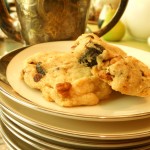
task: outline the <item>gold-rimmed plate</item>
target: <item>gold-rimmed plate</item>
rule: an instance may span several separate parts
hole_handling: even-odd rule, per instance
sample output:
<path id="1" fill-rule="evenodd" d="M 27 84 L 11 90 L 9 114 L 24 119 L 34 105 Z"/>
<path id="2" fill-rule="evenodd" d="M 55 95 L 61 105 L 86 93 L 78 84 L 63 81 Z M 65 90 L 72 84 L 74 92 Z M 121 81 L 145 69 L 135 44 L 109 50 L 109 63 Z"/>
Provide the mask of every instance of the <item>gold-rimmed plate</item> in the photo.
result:
<path id="1" fill-rule="evenodd" d="M 43 130 L 50 134 L 50 133 L 54 133 L 54 134 L 64 138 L 67 137 L 78 139 L 82 140 L 80 141 L 87 140 L 99 140 L 97 141 L 106 140 L 124 140 L 131 139 L 146 138 L 150 136 L 150 118 L 149 118 L 127 121 L 104 122 L 103 122 L 79 120 L 71 119 L 69 118 L 59 117 L 47 114 L 37 111 L 15 102 L 5 96 L 2 95 L 1 98 L 2 111 L 6 112 L 10 117 L 10 119 L 14 122 L 16 122 L 12 120 L 20 121 L 22 124 L 27 124 L 32 128 L 36 129 L 34 128 L 40 129 L 39 131 Z"/>
<path id="2" fill-rule="evenodd" d="M 71 149 L 71 147 L 79 149 L 85 149 L 92 148 L 90 149 L 105 148 L 120 148 L 125 147 L 123 148 L 136 147 L 142 145 L 147 145 L 150 141 L 150 140 L 148 137 L 144 138 L 131 139 L 123 140 L 117 139 L 119 140 L 92 140 L 76 138 L 75 137 L 71 138 L 71 136 L 67 138 L 65 137 L 67 136 L 62 136 L 61 133 L 56 137 L 54 133 L 52 135 L 48 134 L 50 132 L 46 132 L 46 134 L 43 133 L 45 132 L 42 132 L 34 128 L 34 130 L 32 124 L 27 124 L 27 122 L 21 122 L 12 115 L 3 107 L 4 108 L 2 111 L 2 121 L 14 130 L 15 130 L 25 136 L 35 139 L 36 142 L 39 138 L 42 145 L 45 143 L 46 145 L 47 146 L 51 147 L 51 143 L 50 145 L 48 144 L 52 142 L 55 142 L 60 145 L 64 145 L 65 142 L 65 148 L 70 147 Z M 48 143 L 42 142 L 43 141 L 47 141 Z"/>
<path id="3" fill-rule="evenodd" d="M 28 104 L 30 104 L 34 107 L 39 110 L 46 111 L 46 112 L 54 115 L 58 115 L 64 117 L 77 119 L 81 120 L 98 121 L 116 121 L 121 120 L 119 121 L 128 120 L 133 120 L 141 118 L 149 117 L 150 115 L 150 97 L 145 98 L 129 96 L 123 95 L 119 93 L 114 93 L 109 100 L 103 101 L 101 101 L 98 105 L 92 106 L 86 106 L 67 108 L 58 106 L 58 105 L 53 102 L 49 102 L 45 100 L 42 96 L 41 92 L 38 91 L 30 88 L 27 86 L 25 84 L 20 78 L 20 74 L 22 69 L 24 60 L 28 57 L 38 52 L 45 52 L 53 50 L 54 51 L 65 51 L 63 52 L 69 51 L 72 44 L 72 41 L 63 41 L 61 42 L 54 42 L 38 44 L 25 49 L 17 54 L 10 62 L 7 68 L 7 79 L 10 84 L 16 92 L 17 92 L 27 100 L 23 101 Z M 150 53 L 138 49 L 125 46 L 117 45 L 119 47 L 123 49 L 129 55 L 133 56 L 137 58 L 149 66 L 150 66 L 150 60 L 149 62 L 150 54 Z"/>

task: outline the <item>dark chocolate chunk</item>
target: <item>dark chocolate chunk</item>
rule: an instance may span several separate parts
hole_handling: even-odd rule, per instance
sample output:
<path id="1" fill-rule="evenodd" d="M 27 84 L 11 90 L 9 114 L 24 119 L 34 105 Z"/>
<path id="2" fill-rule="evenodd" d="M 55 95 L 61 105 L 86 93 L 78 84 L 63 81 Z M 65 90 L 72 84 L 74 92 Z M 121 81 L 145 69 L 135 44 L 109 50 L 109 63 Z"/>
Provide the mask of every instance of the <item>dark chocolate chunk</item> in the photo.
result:
<path id="1" fill-rule="evenodd" d="M 95 65 L 97 65 L 96 57 L 101 54 L 102 54 L 102 53 L 104 49 L 104 47 L 100 45 L 96 44 L 94 44 L 94 47 L 87 47 L 87 48 L 84 54 L 80 57 L 78 61 L 79 61 L 80 64 L 84 64 L 86 66 L 91 67 Z"/>

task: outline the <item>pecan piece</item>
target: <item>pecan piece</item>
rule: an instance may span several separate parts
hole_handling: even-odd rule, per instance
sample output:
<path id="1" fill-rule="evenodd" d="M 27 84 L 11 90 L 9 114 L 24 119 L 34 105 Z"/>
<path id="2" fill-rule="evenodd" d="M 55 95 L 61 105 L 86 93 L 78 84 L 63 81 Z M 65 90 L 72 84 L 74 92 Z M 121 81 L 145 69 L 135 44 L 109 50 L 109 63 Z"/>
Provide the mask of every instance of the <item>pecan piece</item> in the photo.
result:
<path id="1" fill-rule="evenodd" d="M 70 93 L 71 92 L 69 92 L 72 86 L 71 83 L 67 82 L 63 82 L 65 83 L 60 83 L 56 84 L 56 88 L 58 93 L 62 95 L 62 97 L 69 97 Z"/>

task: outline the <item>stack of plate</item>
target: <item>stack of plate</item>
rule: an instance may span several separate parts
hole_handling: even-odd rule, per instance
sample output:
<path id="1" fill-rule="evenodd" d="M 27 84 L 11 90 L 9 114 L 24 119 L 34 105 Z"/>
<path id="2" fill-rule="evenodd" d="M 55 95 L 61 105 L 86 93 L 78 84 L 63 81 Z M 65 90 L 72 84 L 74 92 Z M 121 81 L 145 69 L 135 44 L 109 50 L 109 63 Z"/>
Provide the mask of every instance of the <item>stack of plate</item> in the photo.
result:
<path id="1" fill-rule="evenodd" d="M 141 98 L 126 96 L 116 93 L 112 94 L 111 100 L 102 101 L 99 105 L 95 106 L 88 106 L 70 108 L 66 108 L 60 107 L 53 103 L 47 102 L 50 103 L 48 107 L 45 107 L 34 102 L 29 99 L 19 95 L 14 90 L 7 82 L 6 74 L 6 70 L 9 60 L 10 56 L 18 56 L 15 54 L 21 50 L 21 48 L 3 57 L 0 62 L 1 73 L 0 76 L 1 106 L 1 120 L 2 136 L 4 140 L 10 149 L 14 150 L 15 149 L 29 150 L 33 149 L 46 150 L 89 150 L 99 149 L 106 150 L 112 149 L 117 150 L 117 149 L 134 150 L 150 150 L 150 98 Z M 58 44 L 62 47 L 66 43 L 64 42 Z M 17 84 L 17 80 L 14 78 L 13 82 Z M 30 93 L 25 93 L 26 95 L 30 95 Z M 138 53 L 139 49 L 135 51 Z M 131 51 L 135 50 L 130 48 Z M 12 77 L 14 77 L 12 72 Z"/>

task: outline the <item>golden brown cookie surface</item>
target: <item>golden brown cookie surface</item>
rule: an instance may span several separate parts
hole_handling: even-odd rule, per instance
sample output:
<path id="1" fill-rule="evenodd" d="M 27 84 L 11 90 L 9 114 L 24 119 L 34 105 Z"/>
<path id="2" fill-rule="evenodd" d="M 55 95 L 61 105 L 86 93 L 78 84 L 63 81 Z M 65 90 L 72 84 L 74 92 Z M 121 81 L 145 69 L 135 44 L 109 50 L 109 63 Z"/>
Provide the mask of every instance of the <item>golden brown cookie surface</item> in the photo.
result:
<path id="1" fill-rule="evenodd" d="M 79 54 L 77 58 L 82 59 L 80 63 L 86 66 L 90 66 L 92 70 L 93 75 L 98 75 L 100 79 L 107 83 L 111 86 L 113 90 L 121 92 L 123 94 L 145 97 L 150 96 L 150 69 L 144 64 L 140 61 L 133 57 L 129 56 L 119 48 L 115 46 L 109 44 L 101 40 L 100 38 L 93 34 L 83 34 L 82 36 L 77 39 L 75 43 L 73 48 L 72 48 L 74 52 L 75 53 Z M 98 55 L 93 55 L 92 51 L 96 51 Z M 100 50 L 99 47 L 103 47 Z M 95 60 L 94 64 L 93 60 Z"/>
<path id="2" fill-rule="evenodd" d="M 70 107 L 74 106 L 89 105 L 93 105 L 98 104 L 101 99 L 105 99 L 111 92 L 111 89 L 109 85 L 100 80 L 97 76 L 93 76 L 91 72 L 91 68 L 78 63 L 78 62 L 77 56 L 71 53 L 63 53 L 57 52 L 59 53 L 55 53 L 49 52 L 51 53 L 42 53 L 36 54 L 28 58 L 25 64 L 22 75 L 23 79 L 28 86 L 32 88 L 39 89 L 42 93 L 45 98 L 49 101 L 53 101 L 57 103 L 58 105 Z"/>

